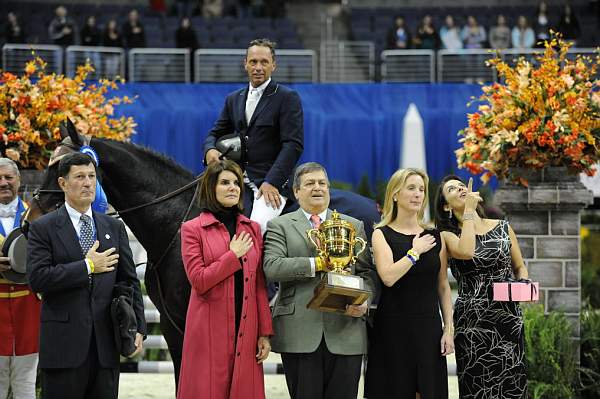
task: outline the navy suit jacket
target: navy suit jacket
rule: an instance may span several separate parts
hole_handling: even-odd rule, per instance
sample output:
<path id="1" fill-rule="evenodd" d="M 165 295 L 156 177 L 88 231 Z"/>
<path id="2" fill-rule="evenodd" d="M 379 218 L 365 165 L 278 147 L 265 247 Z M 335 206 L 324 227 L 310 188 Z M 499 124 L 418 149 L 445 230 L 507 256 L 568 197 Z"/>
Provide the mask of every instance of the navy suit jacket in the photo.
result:
<path id="1" fill-rule="evenodd" d="M 115 344 L 110 309 L 114 286 L 119 281 L 134 287 L 133 305 L 138 325 L 138 332 L 145 334 L 146 329 L 141 291 L 125 227 L 120 221 L 100 213 L 93 212 L 94 223 L 100 252 L 114 247 L 119 255 L 119 260 L 113 272 L 93 274 L 93 284 L 91 289 L 86 265 L 77 234 L 64 205 L 57 210 L 49 213 L 31 223 L 28 238 L 27 275 L 30 286 L 34 291 L 42 294 L 39 364 L 41 368 L 74 368 L 80 366 L 88 356 L 93 330 L 96 343 L 100 365 L 105 368 L 115 368 L 119 366 L 119 356 Z"/>
<path id="2" fill-rule="evenodd" d="M 240 166 L 247 172 L 249 179 L 259 187 L 265 181 L 276 187 L 280 193 L 289 197 L 291 189 L 287 183 L 291 176 L 294 168 L 303 151 L 304 140 L 303 121 L 303 113 L 300 97 L 295 91 L 276 83 L 272 80 L 264 91 L 249 123 L 246 124 L 245 107 L 248 90 L 248 86 L 229 94 L 219 118 L 205 140 L 204 145 L 204 156 L 209 149 L 216 148 L 216 140 L 225 135 L 238 132 L 245 143 L 245 152 Z"/>

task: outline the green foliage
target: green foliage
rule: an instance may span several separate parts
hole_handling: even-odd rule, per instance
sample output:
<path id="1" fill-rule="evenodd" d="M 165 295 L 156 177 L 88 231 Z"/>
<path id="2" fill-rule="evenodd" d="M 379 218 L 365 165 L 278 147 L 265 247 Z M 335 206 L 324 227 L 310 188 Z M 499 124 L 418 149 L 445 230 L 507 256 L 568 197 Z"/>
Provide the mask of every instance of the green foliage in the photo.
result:
<path id="1" fill-rule="evenodd" d="M 331 188 L 332 188 L 349 191 L 353 191 L 353 188 L 351 184 L 349 183 L 338 181 L 332 181 L 330 182 Z"/>
<path id="2" fill-rule="evenodd" d="M 581 274 L 582 298 L 594 308 L 600 308 L 600 251 L 597 250 L 600 248 L 600 231 L 596 230 L 592 230 L 582 227 L 585 232 L 582 236 L 581 245 Z"/>
<path id="3" fill-rule="evenodd" d="M 554 311 L 545 316 L 543 306 L 537 305 L 524 307 L 525 336 L 526 355 L 528 370 L 529 394 L 531 399 L 573 399 L 577 377 L 577 369 L 575 359 L 576 348 L 572 339 L 572 326 L 563 313 Z"/>
<path id="4" fill-rule="evenodd" d="M 581 317 L 581 327 L 582 331 L 581 342 L 581 357 L 580 380 L 581 398 L 585 399 L 600 398 L 600 310 L 592 308 L 589 306 L 582 310 Z"/>
<path id="5" fill-rule="evenodd" d="M 334 188 L 354 192 L 361 195 L 374 200 L 381 206 L 383 206 L 387 181 L 379 180 L 375 185 L 375 191 L 373 191 L 368 175 L 365 173 L 356 187 L 349 183 L 338 181 L 331 181 L 331 187 Z"/>
<path id="6" fill-rule="evenodd" d="M 369 198 L 373 198 L 374 200 L 374 194 L 372 193 L 369 181 L 369 178 L 367 174 L 364 174 L 358 184 L 356 188 L 356 193 Z"/>

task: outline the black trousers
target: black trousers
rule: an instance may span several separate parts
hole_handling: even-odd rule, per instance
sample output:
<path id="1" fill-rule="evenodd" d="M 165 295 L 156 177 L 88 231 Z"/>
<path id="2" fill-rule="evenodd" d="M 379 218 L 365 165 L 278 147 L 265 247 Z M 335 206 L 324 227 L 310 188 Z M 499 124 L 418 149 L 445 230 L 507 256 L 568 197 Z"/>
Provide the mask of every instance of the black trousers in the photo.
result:
<path id="1" fill-rule="evenodd" d="M 357 399 L 362 360 L 362 355 L 338 355 L 330 353 L 323 337 L 319 346 L 315 352 L 309 353 L 281 353 L 282 361 L 289 393 L 292 399 Z"/>
<path id="2" fill-rule="evenodd" d="M 95 336 L 93 333 L 88 354 L 83 364 L 75 368 L 53 369 L 42 369 L 41 373 L 42 399 L 117 399 L 118 395 L 119 377 L 119 368 L 102 368 L 99 362 Z"/>

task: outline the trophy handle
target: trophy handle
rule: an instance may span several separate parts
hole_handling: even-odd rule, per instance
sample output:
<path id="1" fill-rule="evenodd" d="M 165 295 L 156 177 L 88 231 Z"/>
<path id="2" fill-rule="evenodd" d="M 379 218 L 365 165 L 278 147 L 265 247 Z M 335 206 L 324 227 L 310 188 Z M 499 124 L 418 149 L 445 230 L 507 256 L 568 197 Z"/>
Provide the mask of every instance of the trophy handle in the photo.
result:
<path id="1" fill-rule="evenodd" d="M 321 232 L 317 229 L 314 228 L 312 229 L 307 230 L 307 235 L 309 240 L 315 247 L 318 251 L 319 252 L 319 256 L 324 256 L 324 251 L 320 248 L 319 241 L 323 242 Z M 316 241 L 314 237 L 315 235 L 317 236 L 317 240 Z"/>
<path id="2" fill-rule="evenodd" d="M 366 241 L 362 238 L 360 237 L 356 237 L 354 242 L 358 242 L 363 245 L 362 246 L 360 250 L 353 256 L 351 262 L 354 264 L 356 261 L 359 255 L 366 249 L 367 245 Z"/>

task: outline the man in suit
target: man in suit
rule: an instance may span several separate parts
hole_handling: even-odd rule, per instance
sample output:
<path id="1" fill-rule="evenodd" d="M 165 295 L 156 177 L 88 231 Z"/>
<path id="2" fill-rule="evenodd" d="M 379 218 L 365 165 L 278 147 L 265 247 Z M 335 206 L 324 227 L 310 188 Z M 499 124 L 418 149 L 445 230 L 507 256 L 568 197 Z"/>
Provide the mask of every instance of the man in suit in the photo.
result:
<path id="1" fill-rule="evenodd" d="M 273 324 L 275 334 L 271 342 L 273 351 L 281 353 L 288 389 L 292 399 L 356 399 L 363 355 L 367 349 L 366 329 L 364 316 L 367 310 L 367 303 L 348 306 L 345 314 L 323 312 L 306 307 L 323 275 L 330 268 L 326 260 L 319 257 L 313 244 L 308 240 L 306 232 L 330 217 L 329 202 L 329 182 L 325 169 L 317 163 L 311 162 L 298 166 L 294 178 L 294 193 L 300 206 L 297 211 L 280 216 L 269 222 L 265 241 L 264 270 L 267 280 L 280 283 L 280 291 L 273 309 Z M 373 292 L 375 273 L 368 251 L 363 251 L 354 267 L 354 273 L 364 279 L 365 288 Z M 345 215 L 340 215 L 342 219 L 352 223 L 359 237 L 365 238 L 363 223 Z"/>
<path id="2" fill-rule="evenodd" d="M 134 291 L 133 306 L 137 321 L 136 351 L 130 357 L 141 351 L 145 325 L 141 292 L 125 227 L 120 221 L 90 209 L 95 197 L 96 177 L 96 165 L 90 156 L 80 153 L 70 153 L 61 158 L 58 167 L 58 183 L 65 195 L 65 205 L 34 221 L 29 228 L 27 270 L 28 279 L 33 290 L 42 294 L 41 326 L 40 331 L 40 367 L 42 371 L 42 399 L 114 399 L 118 396 L 119 354 L 116 349 L 110 312 L 110 307 L 115 284 L 132 286 Z"/>
<path id="3" fill-rule="evenodd" d="M 216 148 L 217 139 L 236 132 L 244 143 L 240 165 L 244 171 L 244 183 L 253 195 L 244 196 L 245 213 L 260 224 L 264 233 L 266 226 L 266 222 L 281 213 L 291 193 L 288 181 L 303 150 L 304 137 L 303 128 L 303 113 L 300 98 L 296 92 L 271 80 L 271 74 L 276 68 L 274 44 L 266 39 L 257 39 L 250 43 L 243 63 L 249 77 L 249 85 L 228 95 L 220 116 L 206 138 L 204 144 L 204 159 L 206 164 L 217 161 L 222 154 Z"/>
<path id="4" fill-rule="evenodd" d="M 38 359 L 38 347 L 40 308 L 40 301 L 27 284 L 17 284 L 23 281 L 12 281 L 4 277 L 4 273 L 8 273 L 11 269 L 10 259 L 0 252 L 0 320 L 0 398 L 6 398 L 10 387 L 14 399 L 35 399 L 35 388 Z M 20 226 L 21 219 L 27 207 L 18 194 L 20 183 L 20 175 L 17 165 L 11 160 L 7 158 L 0 158 L 0 249 L 2 243 L 11 231 Z"/>

